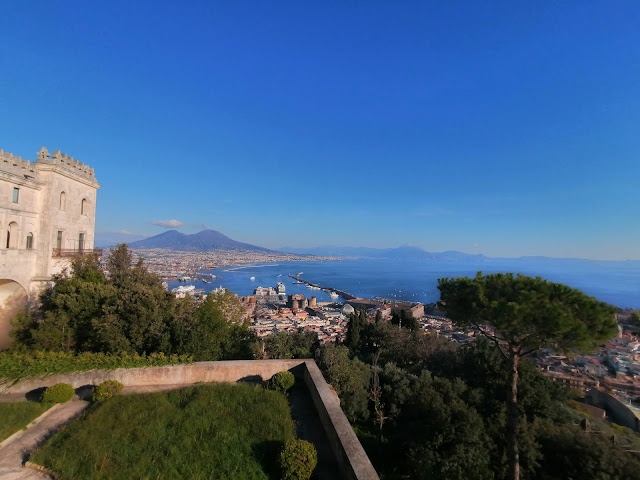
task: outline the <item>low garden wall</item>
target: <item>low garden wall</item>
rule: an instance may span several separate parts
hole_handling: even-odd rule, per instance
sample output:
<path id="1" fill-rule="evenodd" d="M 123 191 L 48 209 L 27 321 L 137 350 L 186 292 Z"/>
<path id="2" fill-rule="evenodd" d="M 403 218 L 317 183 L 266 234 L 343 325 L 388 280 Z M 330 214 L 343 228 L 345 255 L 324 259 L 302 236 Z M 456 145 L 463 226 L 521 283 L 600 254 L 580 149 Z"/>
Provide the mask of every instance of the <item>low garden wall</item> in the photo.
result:
<path id="1" fill-rule="evenodd" d="M 75 388 L 97 385 L 107 380 L 117 380 L 126 387 L 169 385 L 190 385 L 200 382 L 220 382 L 257 381 L 266 380 L 279 371 L 289 370 L 298 378 L 303 379 L 308 389 L 343 477 L 350 480 L 377 480 L 378 476 L 343 412 L 338 397 L 326 382 L 315 362 L 311 360 L 240 360 L 235 361 L 201 362 L 190 364 L 154 367 L 107 370 L 97 370 L 24 379 L 12 384 L 0 385 L 0 394 L 24 394 L 59 383 L 69 383 Z"/>

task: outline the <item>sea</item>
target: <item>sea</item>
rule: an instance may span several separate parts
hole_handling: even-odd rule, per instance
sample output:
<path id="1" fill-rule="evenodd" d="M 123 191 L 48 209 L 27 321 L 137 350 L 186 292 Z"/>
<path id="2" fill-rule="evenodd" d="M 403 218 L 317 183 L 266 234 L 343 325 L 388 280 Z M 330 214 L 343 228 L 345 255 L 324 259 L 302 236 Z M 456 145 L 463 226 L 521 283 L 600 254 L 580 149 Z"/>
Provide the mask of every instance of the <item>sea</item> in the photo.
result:
<path id="1" fill-rule="evenodd" d="M 310 290 L 305 284 L 297 284 L 289 275 L 301 274 L 301 278 L 322 286 L 338 289 L 363 298 L 373 298 L 377 297 L 426 303 L 436 302 L 440 296 L 437 288 L 438 278 L 449 277 L 475 276 L 478 271 L 485 273 L 510 272 L 541 277 L 550 281 L 568 285 L 600 300 L 622 308 L 640 308 L 640 270 L 636 262 L 629 264 L 622 262 L 598 262 L 576 265 L 534 264 L 526 265 L 511 263 L 506 259 L 502 262 L 488 264 L 484 263 L 473 264 L 377 259 L 351 259 L 345 260 L 266 263 L 247 264 L 202 271 L 221 277 L 211 280 L 211 285 L 201 281 L 187 282 L 207 291 L 217 287 L 223 287 L 241 296 L 251 295 L 256 287 L 275 287 L 278 281 L 285 285 L 287 294 L 304 294 L 308 297 L 315 296 L 319 302 L 331 301 L 328 294 L 320 290 Z M 171 280 L 170 288 L 186 284 Z"/>

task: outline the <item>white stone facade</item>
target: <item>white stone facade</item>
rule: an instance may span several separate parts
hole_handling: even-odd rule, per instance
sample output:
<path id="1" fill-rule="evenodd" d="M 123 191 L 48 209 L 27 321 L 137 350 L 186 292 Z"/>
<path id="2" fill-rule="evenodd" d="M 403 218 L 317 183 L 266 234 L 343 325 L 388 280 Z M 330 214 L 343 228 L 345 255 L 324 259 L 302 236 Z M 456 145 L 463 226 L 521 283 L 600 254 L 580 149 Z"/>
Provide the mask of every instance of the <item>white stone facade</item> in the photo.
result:
<path id="1" fill-rule="evenodd" d="M 25 304 L 29 295 L 35 295 L 50 279 L 53 274 L 59 273 L 68 266 L 69 258 L 75 254 L 92 252 L 94 239 L 96 194 L 99 187 L 93 169 L 56 150 L 51 155 L 44 146 L 38 153 L 34 163 L 0 150 L 0 351 L 8 345 L 10 320 Z"/>

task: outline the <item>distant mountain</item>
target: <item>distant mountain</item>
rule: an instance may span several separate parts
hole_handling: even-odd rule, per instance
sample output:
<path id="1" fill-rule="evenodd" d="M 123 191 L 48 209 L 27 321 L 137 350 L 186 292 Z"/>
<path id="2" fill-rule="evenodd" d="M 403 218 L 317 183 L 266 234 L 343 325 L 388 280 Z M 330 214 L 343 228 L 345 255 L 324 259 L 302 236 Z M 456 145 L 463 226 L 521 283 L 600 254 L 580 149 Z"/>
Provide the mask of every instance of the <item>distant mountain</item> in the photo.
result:
<path id="1" fill-rule="evenodd" d="M 404 246 L 393 248 L 344 247 L 337 247 L 333 246 L 321 247 L 299 248 L 286 246 L 278 250 L 291 253 L 312 255 L 319 256 L 330 256 L 376 258 L 379 259 L 418 260 L 440 262 L 479 262 L 486 258 L 484 255 L 479 255 L 467 254 L 462 252 L 452 251 L 437 253 L 428 252 L 418 247 L 412 246 Z"/>
<path id="2" fill-rule="evenodd" d="M 300 248 L 287 246 L 278 250 L 291 253 L 321 256 L 332 256 L 398 260 L 427 262 L 477 265 L 486 264 L 490 265 L 503 264 L 529 266 L 536 266 L 545 265 L 550 266 L 580 268 L 578 267 L 608 266 L 614 264 L 631 268 L 640 268 L 640 260 L 613 261 L 605 260 L 592 260 L 576 258 L 562 258 L 535 256 L 527 256 L 515 258 L 488 257 L 481 254 L 472 254 L 456 251 L 448 251 L 435 253 L 426 251 L 418 247 L 410 246 L 404 246 L 392 248 L 345 247 L 327 246 Z"/>
<path id="3" fill-rule="evenodd" d="M 243 250 L 269 252 L 271 250 L 253 245 L 236 241 L 215 230 L 206 230 L 193 234 L 184 234 L 175 230 L 170 230 L 155 236 L 127 244 L 132 249 L 166 248 L 168 249 L 188 251 L 229 250 Z"/>

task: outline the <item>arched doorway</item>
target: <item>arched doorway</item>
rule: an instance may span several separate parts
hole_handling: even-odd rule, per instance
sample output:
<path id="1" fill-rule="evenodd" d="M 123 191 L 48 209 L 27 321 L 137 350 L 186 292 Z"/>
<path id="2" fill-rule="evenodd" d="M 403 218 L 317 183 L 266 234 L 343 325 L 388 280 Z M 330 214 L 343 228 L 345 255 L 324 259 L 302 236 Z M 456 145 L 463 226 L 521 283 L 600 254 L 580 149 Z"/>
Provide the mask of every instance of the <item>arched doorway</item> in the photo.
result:
<path id="1" fill-rule="evenodd" d="M 26 306 L 28 297 L 27 293 L 21 285 L 13 280 L 4 279 L 0 281 L 0 350 L 6 349 L 9 346 L 10 340 L 9 332 L 11 327 L 11 320 Z"/>

